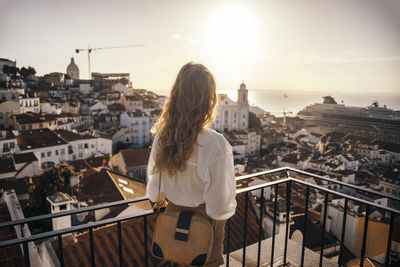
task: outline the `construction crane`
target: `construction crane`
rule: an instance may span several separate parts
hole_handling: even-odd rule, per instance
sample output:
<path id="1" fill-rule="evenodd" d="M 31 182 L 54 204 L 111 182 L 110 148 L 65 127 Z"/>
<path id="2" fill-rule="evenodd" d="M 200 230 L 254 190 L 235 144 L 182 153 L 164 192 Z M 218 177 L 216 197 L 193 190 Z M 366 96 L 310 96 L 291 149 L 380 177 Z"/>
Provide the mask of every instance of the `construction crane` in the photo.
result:
<path id="1" fill-rule="evenodd" d="M 76 54 L 77 53 L 81 52 L 85 52 L 85 50 L 88 54 L 88 67 L 89 79 L 91 79 L 91 70 L 90 55 L 92 52 L 92 51 L 110 49 L 127 48 L 131 47 L 135 47 L 144 46 L 144 44 L 135 44 L 131 45 L 117 46 L 106 47 L 96 48 L 92 48 L 88 46 L 88 48 L 86 49 L 75 49 Z"/>

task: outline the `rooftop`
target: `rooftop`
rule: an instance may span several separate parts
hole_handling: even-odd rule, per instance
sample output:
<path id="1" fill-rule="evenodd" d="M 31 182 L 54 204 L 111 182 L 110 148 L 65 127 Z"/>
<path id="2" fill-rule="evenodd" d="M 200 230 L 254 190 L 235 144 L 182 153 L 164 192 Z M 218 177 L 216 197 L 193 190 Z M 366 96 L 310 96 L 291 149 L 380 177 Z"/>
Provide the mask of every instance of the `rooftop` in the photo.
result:
<path id="1" fill-rule="evenodd" d="M 23 153 L 13 154 L 13 157 L 16 164 L 25 163 L 36 161 L 38 160 L 34 154 L 35 153 L 29 152 L 25 153 Z"/>
<path id="2" fill-rule="evenodd" d="M 120 151 L 121 155 L 123 158 L 127 167 L 134 167 L 147 165 L 151 150 L 150 148 L 143 148 L 139 149 L 125 149 Z"/>
<path id="3" fill-rule="evenodd" d="M 93 136 L 88 134 L 83 134 L 75 133 L 71 131 L 61 129 L 59 130 L 54 130 L 54 133 L 58 134 L 56 135 L 58 136 L 67 142 L 81 140 L 93 139 L 97 138 Z"/>
<path id="4" fill-rule="evenodd" d="M 40 148 L 52 146 L 64 145 L 68 143 L 63 140 L 63 139 L 57 136 L 57 134 L 46 128 L 44 129 L 33 130 L 25 131 L 21 131 L 19 136 L 17 138 L 17 143 L 21 151 L 23 151 Z"/>

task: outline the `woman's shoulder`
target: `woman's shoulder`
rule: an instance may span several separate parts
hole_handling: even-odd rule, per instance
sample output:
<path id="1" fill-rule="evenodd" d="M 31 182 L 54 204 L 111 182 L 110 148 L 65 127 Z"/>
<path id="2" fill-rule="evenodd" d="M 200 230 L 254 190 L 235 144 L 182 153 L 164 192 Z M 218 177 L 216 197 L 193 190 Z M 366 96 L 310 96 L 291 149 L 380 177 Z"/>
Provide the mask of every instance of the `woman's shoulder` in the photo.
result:
<path id="1" fill-rule="evenodd" d="M 214 130 L 209 128 L 205 128 L 199 133 L 198 142 L 199 146 L 205 148 L 219 148 L 224 152 L 230 152 L 232 149 L 230 145 L 222 134 L 217 132 Z"/>

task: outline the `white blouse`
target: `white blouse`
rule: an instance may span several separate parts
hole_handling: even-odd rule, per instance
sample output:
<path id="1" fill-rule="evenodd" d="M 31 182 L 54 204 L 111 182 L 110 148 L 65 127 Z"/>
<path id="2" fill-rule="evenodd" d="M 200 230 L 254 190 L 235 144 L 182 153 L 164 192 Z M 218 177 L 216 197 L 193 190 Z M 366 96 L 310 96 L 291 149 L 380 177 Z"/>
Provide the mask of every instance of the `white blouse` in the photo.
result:
<path id="1" fill-rule="evenodd" d="M 197 143 L 186 165 L 186 169 L 175 176 L 171 177 L 166 173 L 162 172 L 161 185 L 161 192 L 164 192 L 168 200 L 178 205 L 190 207 L 196 207 L 205 203 L 207 215 L 216 220 L 224 220 L 229 218 L 234 215 L 236 207 L 236 182 L 234 172 L 232 147 L 222 135 L 209 128 L 203 130 L 199 133 Z M 158 139 L 156 135 L 152 148 L 147 169 L 148 179 L 146 193 L 152 202 L 158 201 L 159 189 L 159 173 L 151 174 L 152 170 L 154 166 Z"/>

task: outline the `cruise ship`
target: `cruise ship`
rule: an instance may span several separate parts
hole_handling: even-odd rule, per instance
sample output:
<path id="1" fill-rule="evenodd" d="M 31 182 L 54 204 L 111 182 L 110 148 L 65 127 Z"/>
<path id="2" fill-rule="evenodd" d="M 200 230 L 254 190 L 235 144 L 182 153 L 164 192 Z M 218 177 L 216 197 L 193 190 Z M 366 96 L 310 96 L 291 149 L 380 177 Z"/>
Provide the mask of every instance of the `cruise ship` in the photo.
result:
<path id="1" fill-rule="evenodd" d="M 400 110 L 396 111 L 385 106 L 381 107 L 376 100 L 372 105 L 365 107 L 346 106 L 343 104 L 338 104 L 332 96 L 325 96 L 323 102 L 324 103 L 315 103 L 306 107 L 297 114 L 298 117 L 304 120 L 306 125 L 316 125 L 327 131 L 334 130 L 378 139 L 384 141 L 396 143 L 400 143 Z"/>

